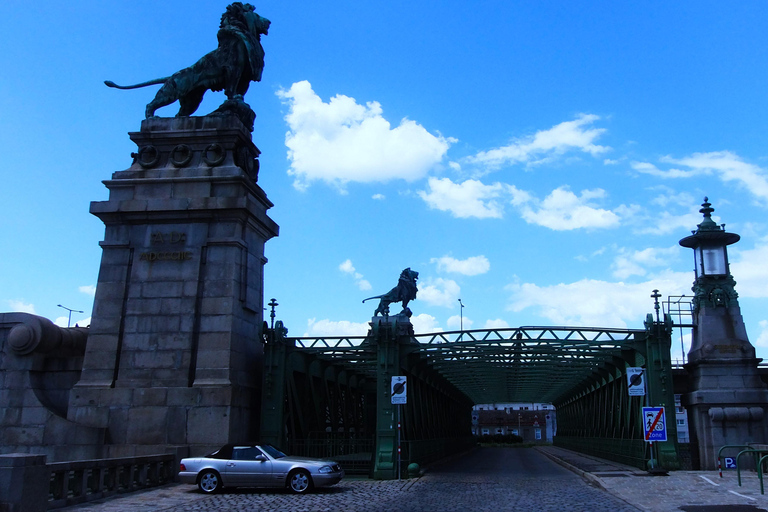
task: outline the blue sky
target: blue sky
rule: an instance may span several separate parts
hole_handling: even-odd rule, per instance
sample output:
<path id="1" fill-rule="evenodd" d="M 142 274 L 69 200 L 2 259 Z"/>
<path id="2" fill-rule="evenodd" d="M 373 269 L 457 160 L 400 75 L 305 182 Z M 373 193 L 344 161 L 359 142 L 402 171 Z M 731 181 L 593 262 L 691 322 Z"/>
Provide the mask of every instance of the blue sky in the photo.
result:
<path id="1" fill-rule="evenodd" d="M 420 272 L 420 294 L 411 307 L 418 332 L 459 329 L 459 298 L 463 299 L 463 327 L 539 325 L 594 325 L 638 328 L 653 309 L 652 289 L 665 295 L 689 294 L 694 275 L 692 253 L 677 244 L 702 220 L 698 210 L 705 194 L 715 206 L 715 218 L 743 238 L 728 251 L 749 336 L 762 358 L 768 356 L 768 96 L 768 37 L 765 2 L 409 2 L 393 1 L 258 2 L 256 11 L 273 22 L 268 36 L 262 38 L 267 58 L 262 82 L 253 84 L 245 99 L 257 113 L 253 140 L 262 151 L 259 183 L 276 206 L 269 213 L 282 229 L 266 246 L 265 299 L 277 298 L 279 315 L 293 335 L 363 334 L 376 304 L 361 299 L 389 291 L 405 266 Z M 4 155 L 0 193 L 0 311 L 30 311 L 66 324 L 66 312 L 56 304 L 85 311 L 71 320 L 88 323 L 98 271 L 103 224 L 88 213 L 89 202 L 108 198 L 102 180 L 130 165 L 134 146 L 126 132 L 138 131 L 144 110 L 157 88 L 121 92 L 103 86 L 105 79 L 127 84 L 169 75 L 215 48 L 219 18 L 227 3 L 207 1 L 24 2 L 11 0 L 0 4 L 0 70 L 0 140 Z M 209 93 L 197 113 L 209 113 L 224 100 L 222 93 Z M 158 110 L 158 116 L 175 116 L 177 104 Z M 672 356 L 680 357 L 678 332 Z"/>

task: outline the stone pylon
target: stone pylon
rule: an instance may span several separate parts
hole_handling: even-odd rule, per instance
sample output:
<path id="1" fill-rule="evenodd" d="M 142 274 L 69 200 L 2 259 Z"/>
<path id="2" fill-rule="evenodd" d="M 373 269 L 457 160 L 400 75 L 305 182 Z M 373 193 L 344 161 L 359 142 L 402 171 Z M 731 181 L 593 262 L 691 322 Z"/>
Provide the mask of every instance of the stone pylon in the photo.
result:
<path id="1" fill-rule="evenodd" d="M 758 374 L 757 366 L 761 359 L 756 358 L 754 348 L 749 341 L 739 305 L 733 277 L 730 273 L 726 247 L 740 240 L 739 235 L 725 231 L 725 225 L 719 226 L 710 218 L 714 210 L 706 198 L 701 210 L 705 218 L 693 234 L 681 240 L 680 245 L 694 249 L 696 274 L 694 285 L 693 313 L 694 323 L 693 337 L 686 367 L 689 375 L 691 392 L 683 396 L 683 404 L 688 409 L 693 458 L 701 469 L 716 469 L 718 450 L 725 445 L 744 445 L 748 443 L 764 443 L 768 441 L 768 416 L 764 413 L 768 403 L 768 390 Z"/>
<path id="2" fill-rule="evenodd" d="M 109 200 L 91 203 L 91 212 L 105 223 L 106 229 L 92 319 L 80 380 L 71 391 L 68 418 L 83 425 L 107 428 L 108 448 L 106 456 L 123 456 L 163 451 L 170 446 L 191 446 L 196 453 L 217 445 L 254 438 L 258 431 L 262 353 L 264 243 L 278 234 L 278 226 L 266 213 L 273 205 L 257 184 L 259 151 L 252 142 L 249 130 L 233 115 L 197 117 L 153 118 L 143 121 L 139 132 L 129 133 L 138 148 L 130 169 L 116 172 L 104 183 L 109 190 Z"/>

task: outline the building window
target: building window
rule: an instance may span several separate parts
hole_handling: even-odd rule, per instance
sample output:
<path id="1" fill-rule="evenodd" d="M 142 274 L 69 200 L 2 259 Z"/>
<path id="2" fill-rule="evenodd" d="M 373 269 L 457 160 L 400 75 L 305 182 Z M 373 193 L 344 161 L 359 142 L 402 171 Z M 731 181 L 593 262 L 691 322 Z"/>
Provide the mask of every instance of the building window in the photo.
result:
<path id="1" fill-rule="evenodd" d="M 541 440 L 542 436 L 541 435 L 541 429 L 535 429 L 535 439 L 537 440 Z"/>
<path id="2" fill-rule="evenodd" d="M 518 430 L 516 429 L 512 429 L 511 432 L 514 435 L 518 435 Z"/>
<path id="3" fill-rule="evenodd" d="M 482 431 L 482 435 L 489 435 L 490 433 L 490 432 L 488 428 L 483 428 Z"/>
<path id="4" fill-rule="evenodd" d="M 686 421 L 682 419 L 677 419 L 677 425 L 685 425 L 686 423 Z"/>

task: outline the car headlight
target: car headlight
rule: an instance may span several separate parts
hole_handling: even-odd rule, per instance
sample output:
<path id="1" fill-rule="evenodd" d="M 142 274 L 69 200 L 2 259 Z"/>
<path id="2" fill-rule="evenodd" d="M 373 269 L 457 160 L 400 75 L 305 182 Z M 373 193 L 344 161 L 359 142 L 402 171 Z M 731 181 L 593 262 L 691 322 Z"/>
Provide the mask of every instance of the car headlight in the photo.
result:
<path id="1" fill-rule="evenodd" d="M 323 474 L 332 473 L 333 471 L 331 467 L 332 466 L 326 465 L 319 468 L 318 472 Z"/>

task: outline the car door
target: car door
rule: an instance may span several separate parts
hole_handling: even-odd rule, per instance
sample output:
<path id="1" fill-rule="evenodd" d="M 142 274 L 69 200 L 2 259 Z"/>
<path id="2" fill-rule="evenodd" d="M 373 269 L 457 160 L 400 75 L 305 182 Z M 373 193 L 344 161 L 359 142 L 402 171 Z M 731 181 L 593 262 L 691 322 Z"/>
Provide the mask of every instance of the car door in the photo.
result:
<path id="1" fill-rule="evenodd" d="M 233 446 L 232 458 L 227 461 L 225 481 L 226 485 L 237 486 L 247 486 L 260 487 L 269 486 L 272 473 L 272 462 L 256 446 Z"/>

